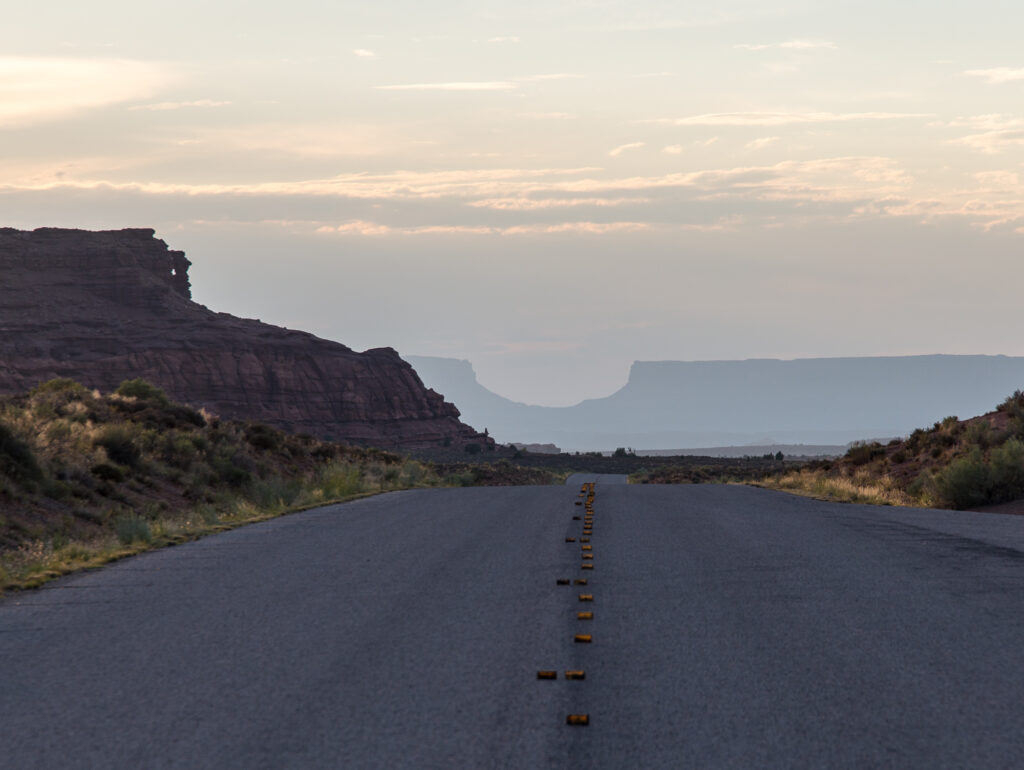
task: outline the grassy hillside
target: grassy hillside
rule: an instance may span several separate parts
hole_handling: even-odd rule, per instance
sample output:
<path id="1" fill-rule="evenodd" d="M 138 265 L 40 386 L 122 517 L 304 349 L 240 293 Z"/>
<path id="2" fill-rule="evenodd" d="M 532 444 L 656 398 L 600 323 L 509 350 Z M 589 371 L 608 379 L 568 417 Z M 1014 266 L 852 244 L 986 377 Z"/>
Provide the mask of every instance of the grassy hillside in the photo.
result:
<path id="1" fill-rule="evenodd" d="M 290 435 L 259 423 L 224 420 L 170 401 L 161 390 L 141 380 L 125 381 L 114 394 L 103 395 L 69 380 L 53 380 L 24 395 L 0 398 L 0 589 L 36 585 L 52 577 L 160 545 L 166 545 L 297 509 L 380 491 L 415 487 L 552 482 L 553 475 L 508 465 L 482 470 L 469 465 L 441 467 L 380 450 L 349 447 L 301 435 Z"/>
<path id="2" fill-rule="evenodd" d="M 776 479 L 765 479 L 765 486 L 812 494 L 829 499 L 961 509 L 970 509 L 1024 498 L 1024 392 L 1017 391 L 990 413 L 963 421 L 952 415 L 928 428 L 916 430 L 906 439 L 883 445 L 876 443 L 853 446 L 839 461 L 814 463 Z"/>

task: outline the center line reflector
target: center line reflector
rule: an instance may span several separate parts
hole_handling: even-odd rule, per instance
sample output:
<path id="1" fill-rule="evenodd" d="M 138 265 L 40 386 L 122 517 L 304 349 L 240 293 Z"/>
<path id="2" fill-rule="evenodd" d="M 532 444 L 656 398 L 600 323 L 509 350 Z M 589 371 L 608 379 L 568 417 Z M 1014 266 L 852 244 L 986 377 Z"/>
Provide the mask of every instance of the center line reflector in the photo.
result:
<path id="1" fill-rule="evenodd" d="M 577 619 L 582 620 L 593 620 L 594 614 L 591 610 L 586 612 L 577 612 Z"/>
<path id="2" fill-rule="evenodd" d="M 585 679 L 585 671 L 581 670 L 570 670 L 565 672 L 565 678 L 569 680 L 581 680 Z"/>
<path id="3" fill-rule="evenodd" d="M 574 637 L 574 642 L 579 643 L 592 643 L 592 635 L 586 634 L 575 634 Z"/>
<path id="4" fill-rule="evenodd" d="M 552 680 L 557 679 L 557 671 L 551 670 L 538 670 L 537 673 L 537 679 L 542 680 Z"/>
<path id="5" fill-rule="evenodd" d="M 566 718 L 566 724 L 573 726 L 589 726 L 589 714 L 569 714 Z"/>
<path id="6" fill-rule="evenodd" d="M 590 602 L 594 601 L 593 594 L 579 594 L 579 602 Z"/>

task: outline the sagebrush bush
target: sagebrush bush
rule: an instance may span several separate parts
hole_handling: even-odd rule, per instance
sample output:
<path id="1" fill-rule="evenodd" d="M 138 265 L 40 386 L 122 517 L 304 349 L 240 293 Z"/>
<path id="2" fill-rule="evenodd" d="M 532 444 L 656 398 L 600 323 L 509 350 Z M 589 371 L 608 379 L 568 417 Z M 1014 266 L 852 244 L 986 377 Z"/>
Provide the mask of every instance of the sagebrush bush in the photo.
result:
<path id="1" fill-rule="evenodd" d="M 937 503 L 958 509 L 965 509 L 1014 500 L 1024 495 L 1024 442 L 1017 439 L 1010 439 L 1000 447 L 993 449 L 987 459 L 976 446 L 966 455 L 956 459 L 932 476 L 932 490 Z"/>
<path id="2" fill-rule="evenodd" d="M 0 472 L 15 480 L 26 481 L 38 481 L 42 476 L 42 471 L 30 447 L 24 442 L 18 439 L 6 424 L 0 421 Z"/>
<path id="3" fill-rule="evenodd" d="M 113 523 L 115 532 L 120 543 L 124 545 L 129 545 L 136 542 L 150 543 L 152 539 L 152 533 L 148 521 L 133 514 L 117 516 Z"/>
<path id="4" fill-rule="evenodd" d="M 130 467 L 136 467 L 141 459 L 141 452 L 139 448 L 134 442 L 134 437 L 132 433 L 126 426 L 114 424 L 104 428 L 96 438 L 94 442 L 96 446 L 102 447 L 111 461 L 118 464 Z"/>
<path id="5" fill-rule="evenodd" d="M 118 395 L 126 397 L 133 397 L 142 400 L 155 402 L 160 405 L 168 405 L 170 400 L 164 391 L 160 388 L 140 378 L 136 378 L 122 382 L 115 392 Z"/>
<path id="6" fill-rule="evenodd" d="M 846 458 L 855 466 L 863 465 L 885 455 L 885 449 L 878 442 L 867 444 L 856 444 L 850 447 L 846 454 Z"/>

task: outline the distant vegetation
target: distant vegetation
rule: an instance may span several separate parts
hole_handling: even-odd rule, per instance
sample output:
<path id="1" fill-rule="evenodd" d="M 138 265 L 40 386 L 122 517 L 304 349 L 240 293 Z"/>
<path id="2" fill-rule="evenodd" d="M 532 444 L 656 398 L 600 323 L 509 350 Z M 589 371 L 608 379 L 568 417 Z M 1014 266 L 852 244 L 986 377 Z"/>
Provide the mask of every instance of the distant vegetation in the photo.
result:
<path id="1" fill-rule="evenodd" d="M 766 480 L 765 484 L 776 488 L 808 493 L 827 498 L 860 502 L 968 509 L 1024 498 L 1024 392 L 1018 390 L 991 413 L 964 421 L 952 416 L 935 423 L 930 429 L 917 429 L 904 441 L 893 441 L 884 446 L 876 442 L 852 446 L 845 456 L 837 461 L 813 463 L 779 478 Z"/>
<path id="2" fill-rule="evenodd" d="M 460 486 L 482 484 L 551 483 L 557 475 L 506 463 L 483 468 L 461 463 L 442 466 L 375 449 L 356 448 L 290 434 L 260 423 L 225 420 L 171 401 L 162 390 L 142 380 L 126 380 L 113 394 L 102 395 L 66 378 L 43 383 L 28 394 L 0 398 L 0 588 L 36 585 L 57 575 L 161 545 L 169 544 L 294 510 L 380 491 L 428 486 Z"/>

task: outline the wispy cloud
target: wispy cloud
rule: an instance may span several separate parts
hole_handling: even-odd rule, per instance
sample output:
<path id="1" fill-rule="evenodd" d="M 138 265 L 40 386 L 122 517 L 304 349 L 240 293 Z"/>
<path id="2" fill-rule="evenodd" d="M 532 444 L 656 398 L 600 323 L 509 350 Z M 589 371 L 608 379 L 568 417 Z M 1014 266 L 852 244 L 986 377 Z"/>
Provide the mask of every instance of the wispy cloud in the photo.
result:
<path id="1" fill-rule="evenodd" d="M 282 210 L 283 199 L 306 199 L 304 211 L 350 211 L 338 224 L 321 218 L 313 226 L 343 235 L 428 235 L 432 234 L 535 235 L 566 233 L 602 233 L 650 228 L 671 228 L 709 231 L 821 221 L 834 222 L 887 217 L 913 217 L 925 221 L 954 216 L 988 229 L 1012 222 L 1024 227 L 1024 196 L 1016 172 L 979 172 L 974 187 L 961 191 L 923 186 L 898 160 L 876 156 L 849 156 L 650 175 L 616 176 L 601 168 L 510 168 L 347 174 L 329 178 L 249 183 L 116 182 L 101 178 L 105 168 L 98 166 L 92 179 L 84 173 L 62 177 L 25 170 L 21 183 L 0 184 L 0 196 L 23 191 L 93 191 L 99 194 L 162 196 L 169 207 L 178 202 L 214 212 L 220 204 L 234 211 L 239 198 L 261 201 L 260 211 Z M 629 217 L 603 223 L 597 212 L 629 210 Z M 666 205 L 674 211 L 692 211 L 691 218 L 665 217 Z M 422 222 L 423 211 L 432 211 L 436 221 Z M 552 213 L 564 221 L 551 222 Z"/>
<path id="2" fill-rule="evenodd" d="M 824 49 L 837 51 L 838 47 L 833 41 L 796 39 L 779 43 L 763 44 L 737 44 L 733 48 L 746 50 L 757 51 L 775 49 L 800 50 L 819 50 Z"/>
<path id="3" fill-rule="evenodd" d="M 471 202 L 467 205 L 476 208 L 485 208 L 506 211 L 537 211 L 551 209 L 585 207 L 616 207 L 626 205 L 639 205 L 651 202 L 651 198 L 637 197 L 603 198 L 599 197 L 575 198 L 545 198 L 535 199 L 520 197 L 489 198 Z"/>
<path id="4" fill-rule="evenodd" d="M 998 68 L 978 69 L 967 70 L 963 74 L 968 76 L 985 78 L 990 84 L 1001 84 L 1014 81 L 1024 80 L 1024 68 L 996 67 Z"/>
<path id="5" fill-rule="evenodd" d="M 574 73 L 548 73 L 546 74 L 541 74 L 514 78 L 513 80 L 520 82 L 532 82 L 558 80 L 571 79 L 582 79 L 585 75 Z"/>
<path id="6" fill-rule="evenodd" d="M 516 115 L 521 118 L 544 120 L 565 120 L 575 118 L 574 114 L 562 112 L 523 112 Z"/>
<path id="7" fill-rule="evenodd" d="M 752 140 L 744 145 L 745 149 L 752 150 L 757 150 L 768 146 L 778 141 L 780 137 L 774 136 L 763 137 Z"/>
<path id="8" fill-rule="evenodd" d="M 370 236 L 399 235 L 403 236 L 426 235 L 471 235 L 506 236 L 562 234 L 583 234 L 600 235 L 618 232 L 643 230 L 651 226 L 646 222 L 599 222 L 581 221 L 545 224 L 516 225 L 503 227 L 466 225 L 435 225 L 410 227 L 392 226 L 361 220 L 354 220 L 335 226 L 326 225 L 317 228 L 317 232 L 327 234 Z"/>
<path id="9" fill-rule="evenodd" d="M 609 151 L 608 155 L 612 157 L 616 157 L 628 150 L 641 148 L 646 144 L 643 142 L 635 142 L 618 146 Z"/>
<path id="10" fill-rule="evenodd" d="M 464 82 L 421 83 L 411 84 L 403 84 L 376 86 L 378 90 L 446 91 L 490 91 L 513 90 L 519 87 L 517 83 L 510 81 L 470 81 Z"/>
<path id="11" fill-rule="evenodd" d="M 642 123 L 654 123 L 681 126 L 778 126 L 798 124 L 906 119 L 932 117 L 930 113 L 895 113 L 877 112 L 855 113 L 807 112 L 734 112 L 732 113 L 713 113 L 673 119 L 659 119 L 636 121 Z"/>
<path id="12" fill-rule="evenodd" d="M 663 147 L 663 152 L 670 154 L 681 154 L 683 149 L 681 145 L 677 144 L 675 145 L 671 145 Z"/>
<path id="13" fill-rule="evenodd" d="M 1024 145 L 1024 128 L 1016 128 L 991 131 L 969 135 L 953 140 L 953 144 L 961 144 L 978 151 L 988 154 L 997 154 L 1012 146 Z"/>
<path id="14" fill-rule="evenodd" d="M 997 154 L 1012 146 L 1024 144 L 1024 119 L 997 113 L 990 113 L 973 116 L 959 117 L 946 123 L 939 122 L 937 126 L 961 127 L 968 128 L 979 132 L 951 140 L 951 144 L 959 144 L 987 154 Z"/>
<path id="15" fill-rule="evenodd" d="M 359 57 L 368 58 L 372 58 L 376 57 L 376 53 L 374 51 L 367 49 L 357 48 L 352 50 L 353 55 Z"/>
<path id="16" fill-rule="evenodd" d="M 231 105 L 232 101 L 219 101 L 205 99 L 185 102 L 162 102 L 150 104 L 134 105 L 127 108 L 131 111 L 165 111 L 194 108 L 212 108 Z"/>
<path id="17" fill-rule="evenodd" d="M 0 125 L 20 125 L 60 119 L 83 111 L 149 97 L 173 81 L 173 74 L 163 66 L 135 60 L 13 57 L 0 57 Z"/>
<path id="18" fill-rule="evenodd" d="M 498 36 L 487 39 L 489 43 L 500 44 L 507 43 L 516 44 L 520 42 L 520 37 L 516 36 Z"/>
<path id="19" fill-rule="evenodd" d="M 735 23 L 742 20 L 739 16 L 731 14 L 724 14 L 716 17 L 681 19 L 677 18 L 647 19 L 641 19 L 606 26 L 602 28 L 615 31 L 636 32 L 652 32 L 670 30 L 715 27 Z"/>

